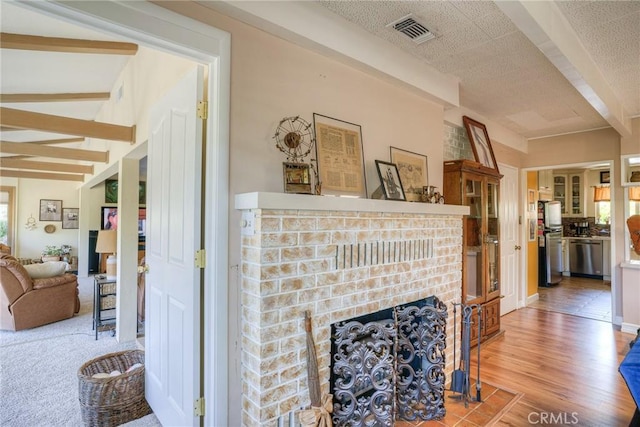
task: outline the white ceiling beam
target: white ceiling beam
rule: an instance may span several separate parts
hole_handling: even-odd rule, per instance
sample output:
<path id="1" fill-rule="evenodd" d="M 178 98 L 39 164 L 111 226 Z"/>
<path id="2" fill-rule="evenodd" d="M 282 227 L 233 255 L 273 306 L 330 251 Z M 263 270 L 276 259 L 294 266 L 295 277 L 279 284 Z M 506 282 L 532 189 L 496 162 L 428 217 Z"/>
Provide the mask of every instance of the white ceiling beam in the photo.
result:
<path id="1" fill-rule="evenodd" d="M 105 152 L 59 147 L 53 147 L 27 143 L 5 142 L 0 147 L 0 153 L 27 155 L 41 157 L 59 158 L 71 160 L 108 163 L 109 159 L 109 151 Z"/>
<path id="2" fill-rule="evenodd" d="M 42 162 L 43 161 L 26 160 L 2 157 L 0 159 L 0 168 L 17 169 L 25 169 L 42 171 L 65 172 L 70 173 L 93 174 L 94 169 L 94 165 L 88 165 L 64 163 Z"/>
<path id="3" fill-rule="evenodd" d="M 0 177 L 5 178 L 16 178 L 37 179 L 62 181 L 71 181 L 84 182 L 84 175 L 54 173 L 34 172 L 0 169 Z"/>
<path id="4" fill-rule="evenodd" d="M 555 3 L 544 1 L 519 1 L 496 1 L 495 3 L 565 77 L 591 106 L 623 137 L 630 137 L 632 133 L 630 116 L 626 111 L 603 76 L 600 70 L 589 54 L 566 18 Z"/>
<path id="5" fill-rule="evenodd" d="M 135 143 L 135 126 L 130 127 L 98 122 L 39 113 L 25 111 L 0 107 L 0 125 L 4 127 L 33 130 L 57 133 L 109 140 L 122 141 L 131 143 Z"/>
<path id="6" fill-rule="evenodd" d="M 94 93 L 58 93 L 44 94 L 40 93 L 4 94 L 0 94 L 0 103 L 19 103 L 42 102 L 64 102 L 87 101 L 105 101 L 110 99 L 110 92 L 96 92 Z"/>
<path id="7" fill-rule="evenodd" d="M 102 41 L 38 36 L 7 33 L 2 32 L 0 35 L 0 48 L 6 49 L 27 50 L 70 53 L 103 54 L 126 55 L 135 55 L 138 50 L 138 45 L 131 43 L 107 41 Z"/>
<path id="8" fill-rule="evenodd" d="M 459 107 L 459 81 L 456 77 L 444 74 L 429 65 L 407 53 L 400 50 L 387 41 L 372 37 L 370 33 L 314 2 L 306 1 L 233 1 L 160 3 L 164 7 L 175 10 L 188 16 L 207 16 L 207 8 L 217 11 L 296 44 L 347 64 L 355 68 L 411 90 L 415 94 L 422 96 L 447 108 Z"/>

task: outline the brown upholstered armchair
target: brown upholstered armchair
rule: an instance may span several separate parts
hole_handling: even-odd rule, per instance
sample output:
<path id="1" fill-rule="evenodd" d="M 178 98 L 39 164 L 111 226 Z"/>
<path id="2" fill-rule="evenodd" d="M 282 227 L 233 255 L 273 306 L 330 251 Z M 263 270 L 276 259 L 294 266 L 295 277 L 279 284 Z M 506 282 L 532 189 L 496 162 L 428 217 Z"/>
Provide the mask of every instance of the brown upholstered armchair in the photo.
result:
<path id="1" fill-rule="evenodd" d="M 0 329 L 17 331 L 35 327 L 73 317 L 74 313 L 78 313 L 80 308 L 77 277 L 72 274 L 64 274 L 52 277 L 37 279 L 33 279 L 24 267 L 12 256 L 5 254 L 0 254 Z"/>

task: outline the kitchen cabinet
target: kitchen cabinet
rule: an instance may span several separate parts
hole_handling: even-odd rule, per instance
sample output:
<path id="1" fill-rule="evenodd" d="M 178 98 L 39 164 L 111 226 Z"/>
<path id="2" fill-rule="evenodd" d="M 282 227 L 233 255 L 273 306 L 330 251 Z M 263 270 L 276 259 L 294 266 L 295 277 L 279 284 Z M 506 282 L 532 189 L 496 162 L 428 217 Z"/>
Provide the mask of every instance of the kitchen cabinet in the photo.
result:
<path id="1" fill-rule="evenodd" d="M 560 202 L 562 207 L 562 214 L 565 216 L 572 216 L 583 217 L 585 204 L 584 177 L 584 173 L 572 173 L 568 174 L 553 174 L 553 200 Z"/>
<path id="2" fill-rule="evenodd" d="M 462 282 L 462 304 L 478 304 L 482 307 L 481 341 L 500 332 L 500 283 L 499 208 L 499 190 L 501 175 L 496 171 L 469 160 L 444 161 L 444 174 L 443 193 L 448 204 L 470 206 L 470 214 L 464 218 L 463 227 Z M 477 344 L 477 326 L 472 334 L 472 345 Z M 474 308 L 472 319 L 473 324 L 477 325 L 477 312 Z"/>
<path id="3" fill-rule="evenodd" d="M 549 201 L 553 199 L 552 197 L 553 179 L 553 170 L 544 170 L 538 171 L 538 178 L 539 200 Z"/>

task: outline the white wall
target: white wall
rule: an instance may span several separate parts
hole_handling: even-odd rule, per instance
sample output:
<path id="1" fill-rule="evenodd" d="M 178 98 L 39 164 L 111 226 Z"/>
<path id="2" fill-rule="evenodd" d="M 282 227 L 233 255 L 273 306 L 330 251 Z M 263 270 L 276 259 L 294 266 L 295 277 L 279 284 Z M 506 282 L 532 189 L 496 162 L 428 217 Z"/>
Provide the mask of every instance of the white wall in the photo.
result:
<path id="1" fill-rule="evenodd" d="M 16 243 L 13 252 L 14 256 L 24 258 L 40 258 L 42 249 L 48 245 L 57 245 L 68 244 L 73 247 L 71 255 L 78 256 L 78 243 L 79 229 L 62 229 L 62 222 L 54 221 L 39 221 L 39 208 L 41 199 L 61 200 L 63 208 L 79 208 L 78 192 L 79 182 L 57 181 L 53 184 L 47 180 L 17 179 L 13 184 L 3 178 L 3 185 L 15 185 L 17 210 L 16 221 Z M 36 219 L 37 228 L 33 230 L 26 230 L 24 226 L 31 214 Z M 46 233 L 43 228 L 49 224 L 55 225 L 56 229 L 54 233 Z"/>

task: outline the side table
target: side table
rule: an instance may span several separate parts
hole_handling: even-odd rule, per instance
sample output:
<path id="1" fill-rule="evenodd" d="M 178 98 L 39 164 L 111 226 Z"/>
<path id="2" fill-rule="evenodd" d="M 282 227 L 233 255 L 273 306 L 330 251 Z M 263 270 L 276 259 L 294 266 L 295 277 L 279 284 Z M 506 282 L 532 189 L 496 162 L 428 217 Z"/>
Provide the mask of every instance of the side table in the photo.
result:
<path id="1" fill-rule="evenodd" d="M 95 339 L 98 340 L 98 331 L 100 327 L 108 325 L 115 325 L 112 334 L 115 335 L 116 314 L 116 298 L 117 282 L 113 279 L 108 279 L 103 276 L 96 275 L 94 278 L 94 293 L 93 316 L 93 325 L 95 332 Z"/>

